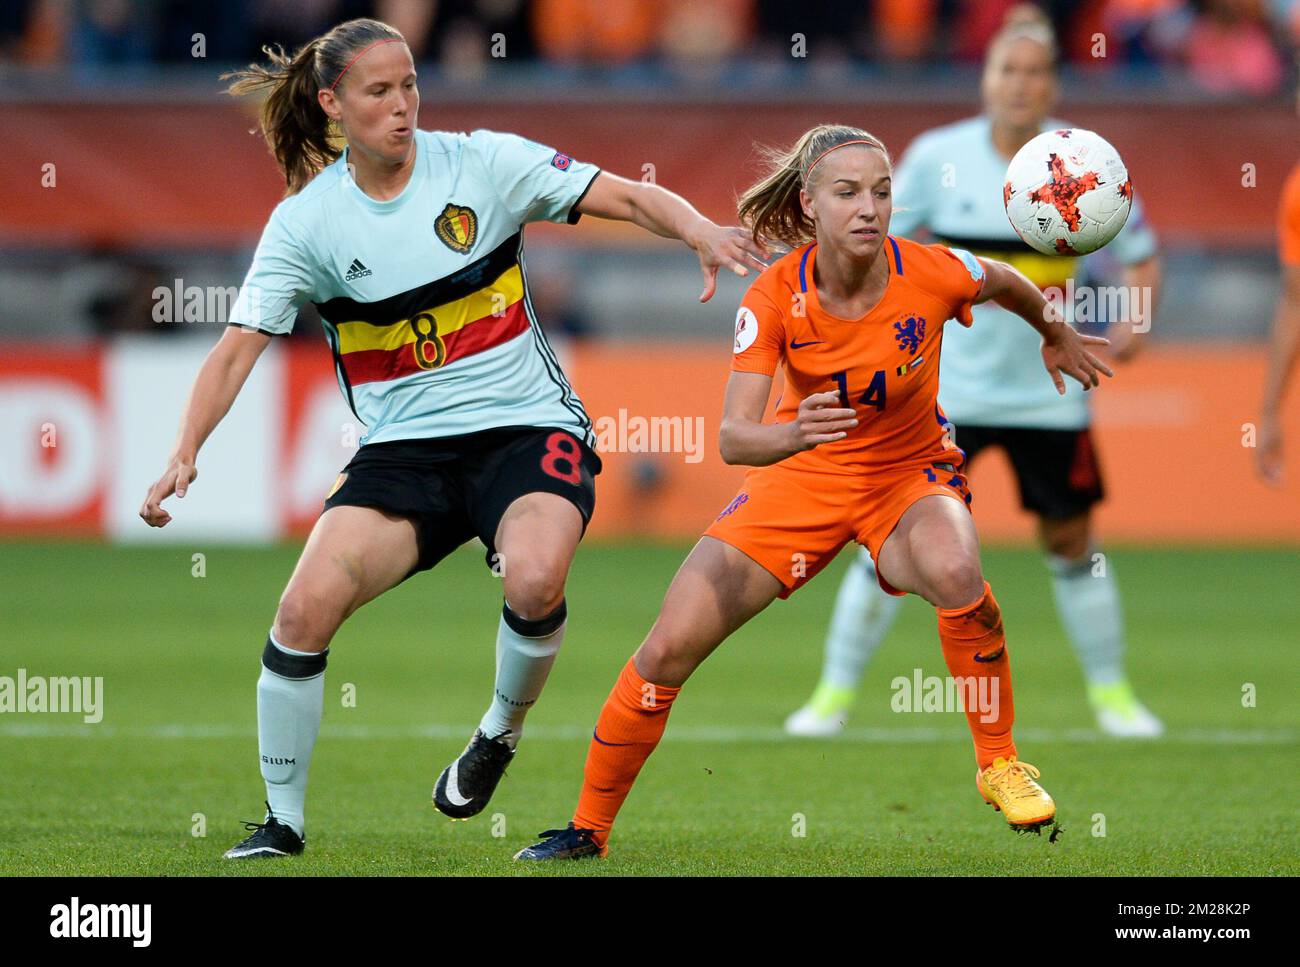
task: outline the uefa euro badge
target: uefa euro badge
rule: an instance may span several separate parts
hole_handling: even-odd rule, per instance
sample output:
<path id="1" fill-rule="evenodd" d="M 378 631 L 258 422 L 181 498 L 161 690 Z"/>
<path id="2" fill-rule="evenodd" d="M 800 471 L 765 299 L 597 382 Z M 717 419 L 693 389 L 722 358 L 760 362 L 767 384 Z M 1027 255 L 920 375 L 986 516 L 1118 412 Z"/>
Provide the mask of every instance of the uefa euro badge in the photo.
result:
<path id="1" fill-rule="evenodd" d="M 449 203 L 435 221 L 435 231 L 439 239 L 452 250 L 460 254 L 466 254 L 472 249 L 477 237 L 477 214 L 470 208 Z"/>

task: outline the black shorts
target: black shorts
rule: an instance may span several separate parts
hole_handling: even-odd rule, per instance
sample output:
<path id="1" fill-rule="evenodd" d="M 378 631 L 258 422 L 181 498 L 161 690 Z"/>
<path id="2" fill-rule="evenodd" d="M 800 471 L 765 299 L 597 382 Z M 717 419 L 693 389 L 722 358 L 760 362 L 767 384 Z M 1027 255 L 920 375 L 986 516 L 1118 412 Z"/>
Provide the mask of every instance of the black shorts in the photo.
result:
<path id="1" fill-rule="evenodd" d="M 584 534 L 596 504 L 594 478 L 602 470 L 600 456 L 574 434 L 557 428 L 504 427 L 453 437 L 390 441 L 363 445 L 352 458 L 324 503 L 324 510 L 341 505 L 371 507 L 411 519 L 416 527 L 420 558 L 410 574 L 431 568 L 464 543 L 477 536 L 487 547 L 486 561 L 492 567 L 495 533 L 509 505 L 523 495 L 536 492 L 554 493 L 572 502 L 582 515 Z"/>
<path id="2" fill-rule="evenodd" d="M 1104 498 L 1102 475 L 1089 429 L 1065 430 L 983 426 L 960 424 L 955 429 L 955 444 L 965 452 L 968 463 L 987 447 L 1000 446 L 1005 450 L 1017 478 L 1022 507 L 1046 519 L 1067 519 L 1084 513 Z"/>

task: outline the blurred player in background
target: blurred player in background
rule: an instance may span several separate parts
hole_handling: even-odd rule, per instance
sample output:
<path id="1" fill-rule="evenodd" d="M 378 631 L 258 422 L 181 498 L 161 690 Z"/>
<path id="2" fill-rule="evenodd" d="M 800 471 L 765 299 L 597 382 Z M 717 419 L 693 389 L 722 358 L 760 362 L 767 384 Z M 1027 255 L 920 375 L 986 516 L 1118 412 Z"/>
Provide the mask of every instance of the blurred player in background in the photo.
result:
<path id="1" fill-rule="evenodd" d="M 227 858 L 293 855 L 304 849 L 307 772 L 321 720 L 328 645 L 343 621 L 361 606 L 476 537 L 486 545 L 488 563 L 504 580 L 494 697 L 466 749 L 437 779 L 433 802 L 443 813 L 460 819 L 482 811 L 512 757 L 528 710 L 540 695 L 567 628 L 564 581 L 594 507 L 594 478 L 601 470 L 590 419 L 557 362 L 529 302 L 522 246 L 522 226 L 533 221 L 577 222 L 583 213 L 631 222 L 697 250 L 706 279 L 701 301 L 712 296 L 719 265 L 743 275 L 761 250 L 742 229 L 717 227 L 681 198 L 655 185 L 620 178 L 520 137 L 481 130 L 468 135 L 418 130 L 419 97 L 411 53 L 397 29 L 366 18 L 341 24 L 288 57 L 267 49 L 273 64 L 236 73 L 231 94 L 267 92 L 261 126 L 288 183 L 288 196 L 271 215 L 227 329 L 197 375 L 174 452 L 139 513 L 153 527 L 169 523 L 160 502 L 173 493 L 182 498 L 195 478 L 197 452 L 230 407 L 256 360 L 276 335 L 288 334 L 303 301 L 317 304 L 333 354 L 340 388 L 367 433 L 331 491 L 278 606 L 264 649 L 257 695 L 260 763 L 267 791 L 267 816 Z M 341 151 L 333 124 L 347 141 Z"/>
<path id="2" fill-rule="evenodd" d="M 1284 465 L 1283 434 L 1281 411 L 1289 383 L 1300 357 L 1300 164 L 1297 164 L 1286 181 L 1278 213 L 1278 234 L 1279 256 L 1282 268 L 1282 284 L 1275 311 L 1268 354 L 1268 370 L 1265 383 L 1256 454 L 1257 469 L 1262 479 L 1274 486 L 1281 485 Z"/>
<path id="3" fill-rule="evenodd" d="M 936 608 L 942 653 L 953 677 L 979 689 L 979 706 L 968 697 L 964 706 L 976 749 L 978 790 L 1016 830 L 1038 829 L 1055 817 L 1055 802 L 1036 781 L 1038 769 L 1020 760 L 1012 736 L 1014 713 L 1009 660 L 999 607 L 983 576 L 961 452 L 951 443 L 937 399 L 940 348 L 947 319 L 971 323 L 970 304 L 993 299 L 1039 333 L 1042 363 L 1063 393 L 1065 372 L 1089 387 L 1110 371 L 1085 348 L 1106 340 L 1077 334 L 1028 279 L 1004 263 L 890 236 L 891 164 L 883 144 L 858 128 L 824 124 L 807 132 L 790 151 L 773 156 L 772 172 L 742 197 L 739 213 L 758 241 L 783 243 L 794 249 L 767 269 L 746 293 L 737 317 L 733 367 L 725 399 L 719 446 L 726 463 L 749 466 L 741 491 L 712 524 L 678 570 L 650 633 L 623 669 L 593 729 L 580 799 L 568 828 L 542 832 L 543 840 L 516 855 L 530 861 L 604 856 L 613 822 L 643 764 L 662 738 L 672 705 L 685 681 L 718 645 L 777 598 L 786 598 L 821 571 L 850 540 L 866 546 L 875 558 L 881 583 L 891 594 L 918 593 Z M 777 367 L 783 366 L 787 385 L 773 423 L 762 419 Z"/>
<path id="4" fill-rule="evenodd" d="M 1076 386 L 1059 396 L 1041 371 L 1038 335 L 1000 305 L 986 304 L 975 310 L 972 330 L 953 329 L 943 355 L 940 400 L 955 429 L 956 442 L 970 461 L 988 447 L 1003 447 L 1017 476 L 1022 506 L 1036 516 L 1060 618 L 1083 667 L 1089 701 L 1104 733 L 1125 738 L 1161 735 L 1162 723 L 1138 701 L 1125 671 L 1123 626 L 1117 585 L 1110 562 L 1097 566 L 1092 509 L 1103 497 L 1102 478 L 1090 430 L 1088 402 Z M 1017 237 L 1004 212 L 1003 185 L 1007 164 L 1023 144 L 1044 131 L 1071 126 L 1048 115 L 1057 98 L 1055 37 L 1045 16 L 1034 6 L 1015 7 L 988 50 L 982 86 L 985 114 L 919 135 L 898 164 L 894 233 L 908 237 L 924 232 L 944 243 L 1009 262 L 1040 287 L 1061 286 L 1079 270 L 1079 260 L 1036 254 Z M 786 731 L 804 736 L 833 735 L 844 727 L 866 664 L 892 625 L 902 600 L 882 593 L 869 555 L 863 551 L 850 567 L 839 592 L 828 635 L 821 679 L 809 702 L 786 719 Z M 1128 223 L 1108 248 L 1124 266 L 1124 286 L 1149 287 L 1155 304 L 1160 275 L 1154 235 L 1135 199 Z M 1111 357 L 1122 362 L 1133 358 L 1142 340 L 1135 324 L 1111 325 Z"/>

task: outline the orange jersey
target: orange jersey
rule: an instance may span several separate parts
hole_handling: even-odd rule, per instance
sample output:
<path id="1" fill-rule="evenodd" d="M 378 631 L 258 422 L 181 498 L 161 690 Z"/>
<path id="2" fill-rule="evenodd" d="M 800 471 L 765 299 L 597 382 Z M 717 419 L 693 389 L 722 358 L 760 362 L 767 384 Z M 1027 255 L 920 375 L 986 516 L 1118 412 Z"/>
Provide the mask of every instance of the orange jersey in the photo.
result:
<path id="1" fill-rule="evenodd" d="M 1285 266 L 1300 266 L 1300 164 L 1296 164 L 1285 182 L 1279 209 L 1277 222 L 1280 261 Z"/>
<path id="2" fill-rule="evenodd" d="M 822 310 L 813 281 L 818 246 L 811 242 L 771 264 L 748 289 L 737 316 L 732 371 L 774 375 L 778 364 L 784 365 L 786 385 L 774 418 L 779 422 L 792 421 L 802 400 L 815 393 L 838 390 L 844 405 L 854 408 L 860 423 L 844 438 L 791 456 L 783 464 L 832 472 L 857 473 L 882 470 L 925 459 L 945 450 L 945 419 L 937 402 L 942 325 L 951 317 L 970 325 L 969 304 L 978 296 L 984 281 L 984 268 L 967 252 L 887 236 L 882 254 L 887 260 L 890 276 L 883 296 L 875 307 L 858 320 L 842 319 Z"/>

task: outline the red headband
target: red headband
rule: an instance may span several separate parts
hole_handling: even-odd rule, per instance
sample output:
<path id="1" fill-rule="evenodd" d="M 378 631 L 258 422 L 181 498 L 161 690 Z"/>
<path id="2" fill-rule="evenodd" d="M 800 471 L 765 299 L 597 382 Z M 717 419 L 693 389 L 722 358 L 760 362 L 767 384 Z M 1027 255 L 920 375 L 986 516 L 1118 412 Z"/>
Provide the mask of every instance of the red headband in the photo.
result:
<path id="1" fill-rule="evenodd" d="M 821 153 L 809 166 L 804 175 L 804 180 L 806 181 L 814 167 L 828 154 L 832 151 L 845 146 L 859 144 L 867 145 L 880 148 L 880 145 L 876 142 L 864 139 L 855 139 L 846 141 L 832 146 Z"/>
<path id="2" fill-rule="evenodd" d="M 365 47 L 352 58 L 342 70 L 328 89 L 332 92 L 345 74 L 363 55 L 374 47 L 383 44 L 394 42 L 405 42 L 399 38 L 385 38 L 373 42 Z"/>

